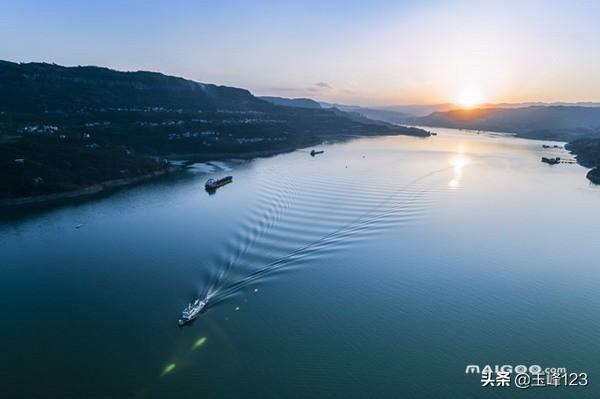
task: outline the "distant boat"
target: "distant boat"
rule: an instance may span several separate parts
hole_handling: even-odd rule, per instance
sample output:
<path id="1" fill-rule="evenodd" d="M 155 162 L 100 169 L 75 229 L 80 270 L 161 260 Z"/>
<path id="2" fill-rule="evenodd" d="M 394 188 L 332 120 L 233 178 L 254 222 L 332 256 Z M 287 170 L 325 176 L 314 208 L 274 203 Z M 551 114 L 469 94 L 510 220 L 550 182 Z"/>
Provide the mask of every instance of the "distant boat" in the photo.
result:
<path id="1" fill-rule="evenodd" d="M 541 161 L 550 165 L 554 165 L 559 163 L 561 162 L 561 158 L 560 157 L 552 158 L 542 157 Z"/>
<path id="2" fill-rule="evenodd" d="M 213 191 L 222 186 L 228 184 L 232 182 L 232 176 L 227 176 L 220 179 L 214 180 L 216 179 L 209 179 L 205 184 L 205 189 L 208 191 Z"/>
<path id="3" fill-rule="evenodd" d="M 187 306 L 182 313 L 182 317 L 178 320 L 178 324 L 180 327 L 185 325 L 189 323 L 195 319 L 201 312 L 207 304 L 207 299 L 202 300 L 196 299 L 195 301 Z"/>
<path id="4" fill-rule="evenodd" d="M 310 153 L 310 155 L 314 157 L 316 155 L 324 153 L 324 151 L 323 150 L 315 151 L 317 150 L 312 150 Z"/>

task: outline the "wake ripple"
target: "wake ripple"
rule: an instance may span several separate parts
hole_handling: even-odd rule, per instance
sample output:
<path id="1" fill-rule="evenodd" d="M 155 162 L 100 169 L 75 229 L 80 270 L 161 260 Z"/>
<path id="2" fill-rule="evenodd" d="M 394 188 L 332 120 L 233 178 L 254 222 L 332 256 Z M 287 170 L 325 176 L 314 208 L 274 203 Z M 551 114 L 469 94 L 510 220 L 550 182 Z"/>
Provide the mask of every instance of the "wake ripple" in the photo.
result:
<path id="1" fill-rule="evenodd" d="M 206 295 L 210 300 L 211 306 L 230 298 L 248 286 L 262 282 L 273 275 L 314 261 L 367 239 L 388 229 L 416 221 L 428 210 L 433 201 L 429 194 L 448 190 L 447 184 L 429 182 L 452 168 L 442 168 L 423 175 L 401 186 L 365 178 L 327 175 L 310 176 L 273 169 L 265 170 L 259 184 L 262 196 L 226 246 L 215 267 L 210 269 L 213 273 L 208 282 Z"/>

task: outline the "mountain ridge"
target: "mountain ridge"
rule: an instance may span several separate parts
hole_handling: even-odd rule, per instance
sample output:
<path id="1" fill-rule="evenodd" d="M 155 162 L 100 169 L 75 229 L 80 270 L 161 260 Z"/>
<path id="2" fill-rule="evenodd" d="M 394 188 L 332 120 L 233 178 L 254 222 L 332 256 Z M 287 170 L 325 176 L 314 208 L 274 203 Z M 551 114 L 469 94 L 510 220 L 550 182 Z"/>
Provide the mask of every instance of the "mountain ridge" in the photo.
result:
<path id="1" fill-rule="evenodd" d="M 173 154 L 189 159 L 217 159 L 221 157 L 244 157 L 256 154 L 274 154 L 333 140 L 342 140 L 350 137 L 401 134 L 425 137 L 430 135 L 425 130 L 370 121 L 336 110 L 282 106 L 257 98 L 249 90 L 198 82 L 148 71 L 123 72 L 101 67 L 90 66 L 68 67 L 44 63 L 15 63 L 0 60 L 0 182 L 0 200 L 68 192 L 87 192 L 86 188 L 108 181 L 138 181 L 140 176 L 151 176 L 174 170 L 164 158 Z"/>
<path id="2" fill-rule="evenodd" d="M 544 106 L 537 105 L 520 108 L 482 108 L 455 110 L 443 112 L 436 112 L 424 117 L 414 118 L 410 121 L 417 125 L 476 130 L 482 130 L 511 133 L 516 133 L 519 137 L 565 141 L 570 141 L 578 138 L 592 136 L 600 136 L 600 107 L 591 107 L 558 105 Z"/>

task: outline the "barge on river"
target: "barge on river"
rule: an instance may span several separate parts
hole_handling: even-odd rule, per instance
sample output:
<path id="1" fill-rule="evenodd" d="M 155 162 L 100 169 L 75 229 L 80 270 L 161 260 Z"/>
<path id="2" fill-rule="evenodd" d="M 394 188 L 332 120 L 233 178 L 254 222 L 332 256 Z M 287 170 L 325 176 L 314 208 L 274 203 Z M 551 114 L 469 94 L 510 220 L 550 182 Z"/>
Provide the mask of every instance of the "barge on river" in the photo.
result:
<path id="1" fill-rule="evenodd" d="M 216 180 L 211 178 L 207 181 L 205 185 L 205 189 L 208 191 L 213 191 L 220 187 L 221 187 L 232 182 L 232 176 L 227 176 Z"/>

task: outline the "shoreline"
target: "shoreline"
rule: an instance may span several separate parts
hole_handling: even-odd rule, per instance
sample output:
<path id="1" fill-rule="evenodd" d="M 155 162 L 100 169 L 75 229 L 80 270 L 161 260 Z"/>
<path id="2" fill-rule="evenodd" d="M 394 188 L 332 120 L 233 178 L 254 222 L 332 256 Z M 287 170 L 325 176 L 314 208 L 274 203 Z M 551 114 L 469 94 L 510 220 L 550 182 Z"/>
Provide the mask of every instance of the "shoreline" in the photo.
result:
<path id="1" fill-rule="evenodd" d="M 489 132 L 498 135 L 504 135 L 525 140 L 531 140 L 543 142 L 555 142 L 563 144 L 564 149 L 574 156 L 577 165 L 589 169 L 585 176 L 592 185 L 600 185 L 600 167 L 591 162 L 583 160 L 578 155 L 578 151 L 571 145 L 575 141 L 566 141 L 555 138 L 542 138 L 529 136 L 517 133 L 505 132 L 490 130 L 483 131 L 472 129 L 456 128 L 436 126 L 420 125 L 414 125 L 422 129 L 433 129 L 437 128 L 444 129 L 450 129 L 473 133 L 484 132 Z"/>
<path id="2" fill-rule="evenodd" d="M 194 162 L 199 162 L 218 161 L 226 159 L 250 159 L 268 157 L 292 152 L 306 147 L 299 147 L 297 148 L 293 148 L 277 150 L 267 150 L 253 151 L 244 153 L 234 152 L 199 153 L 177 153 L 164 155 L 163 157 L 171 161 L 180 160 L 178 161 L 184 160 Z"/>
<path id="3" fill-rule="evenodd" d="M 339 143 L 359 138 L 381 137 L 390 136 L 402 136 L 422 138 L 426 139 L 431 136 L 421 136 L 398 133 L 395 134 L 387 132 L 385 134 L 363 135 L 356 135 L 348 134 L 340 135 L 322 136 L 312 142 L 303 143 L 298 146 L 294 146 L 267 150 L 260 150 L 245 152 L 223 152 L 201 153 L 173 153 L 159 156 L 171 160 L 185 160 L 197 162 L 217 161 L 227 159 L 247 159 L 262 158 L 289 153 L 299 150 L 301 150 L 320 145 L 335 143 Z"/>
<path id="4" fill-rule="evenodd" d="M 168 168 L 161 170 L 134 177 L 110 180 L 94 184 L 80 189 L 33 196 L 0 199 L 0 211 L 4 212 L 12 210 L 32 208 L 59 205 L 65 201 L 84 199 L 99 194 L 145 182 L 177 172 L 185 172 L 186 166 L 171 164 Z M 177 160 L 184 160 L 192 162 L 199 162 L 216 161 L 230 159 L 250 159 L 268 157 L 291 152 L 323 143 L 321 139 L 318 143 L 310 144 L 305 147 L 292 147 L 274 150 L 266 150 L 246 152 L 242 153 L 236 152 L 201 153 L 173 154 L 162 155 L 162 157 L 172 161 Z M 337 140 L 341 139 L 338 135 Z"/>
<path id="5" fill-rule="evenodd" d="M 6 210 L 31 206 L 39 206 L 52 204 L 73 199 L 78 199 L 87 197 L 132 185 L 150 180 L 184 170 L 178 166 L 172 165 L 167 168 L 142 175 L 129 178 L 115 179 L 102 182 L 76 190 L 45 194 L 35 196 L 21 197 L 0 200 L 0 210 Z"/>
<path id="6" fill-rule="evenodd" d="M 157 171 L 134 177 L 111 180 L 102 182 L 76 190 L 67 191 L 33 196 L 2 199 L 0 201 L 0 211 L 4 212 L 12 210 L 57 205 L 65 201 L 82 199 L 121 188 L 156 179 L 180 171 L 185 171 L 186 167 L 172 164 L 166 169 Z M 333 135 L 329 137 L 322 137 L 312 143 L 305 143 L 299 146 L 294 146 L 277 149 L 252 151 L 248 152 L 230 152 L 171 154 L 161 155 L 161 157 L 171 160 L 184 160 L 192 162 L 199 162 L 216 161 L 230 159 L 251 159 L 269 157 L 292 152 L 327 143 L 342 142 L 363 137 L 381 137 L 387 135 Z M 394 136 L 405 134 L 390 134 Z"/>
<path id="7" fill-rule="evenodd" d="M 57 205 L 64 201 L 82 199 L 99 194 L 145 182 L 177 172 L 185 171 L 185 166 L 172 164 L 167 168 L 135 177 L 109 180 L 76 190 L 34 196 L 0 199 L 0 211 L 5 211 L 13 209 L 21 209 L 29 207 Z M 161 156 L 172 161 L 181 160 L 192 162 L 200 162 L 217 161 L 229 159 L 248 159 L 263 158 L 292 152 L 327 143 L 343 142 L 357 138 L 370 137 L 381 137 L 387 135 L 332 135 L 331 137 L 319 139 L 312 143 L 307 143 L 297 147 L 293 146 L 285 148 L 244 152 L 189 153 L 174 153 Z M 546 140 L 524 137 L 514 133 L 501 132 L 492 132 L 527 140 Z M 586 177 L 594 184 L 600 184 L 599 180 L 589 177 L 592 168 Z M 586 167 L 580 160 L 576 156 L 577 164 Z M 417 126 L 421 128 L 437 128 L 433 126 Z M 404 135 L 402 134 L 391 134 L 391 136 Z"/>

